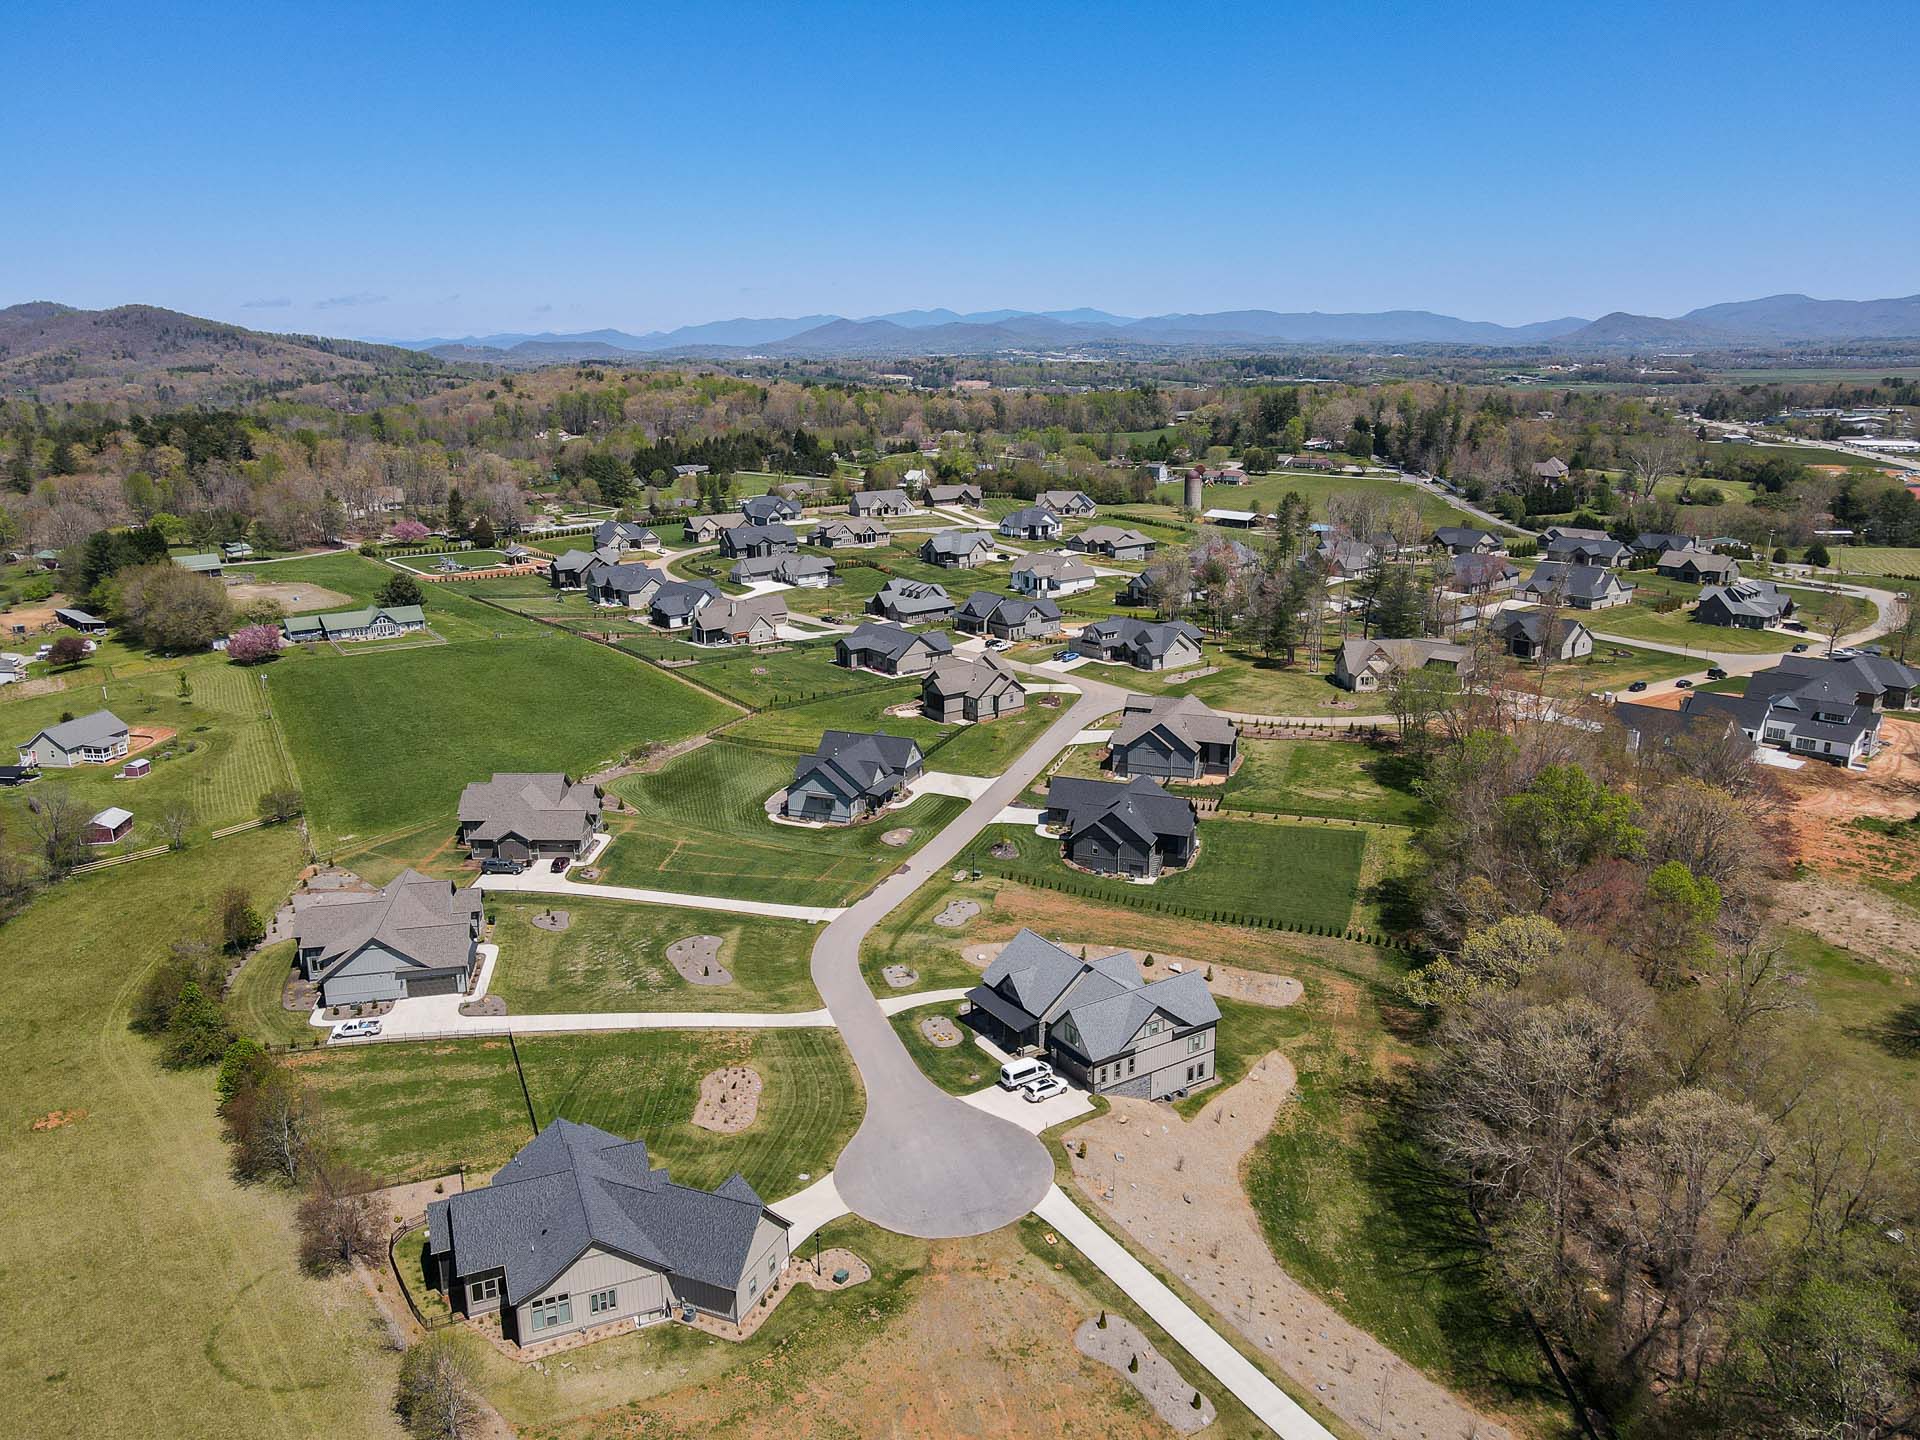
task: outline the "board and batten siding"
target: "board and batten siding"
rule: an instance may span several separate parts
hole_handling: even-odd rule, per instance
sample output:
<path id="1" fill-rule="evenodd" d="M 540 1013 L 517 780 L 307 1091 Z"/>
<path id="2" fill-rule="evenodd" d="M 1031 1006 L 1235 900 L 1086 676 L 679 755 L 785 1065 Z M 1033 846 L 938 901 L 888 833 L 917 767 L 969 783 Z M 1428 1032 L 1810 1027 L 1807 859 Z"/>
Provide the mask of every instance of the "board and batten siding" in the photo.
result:
<path id="1" fill-rule="evenodd" d="M 614 1320 L 665 1313 L 672 1299 L 664 1273 L 596 1246 L 590 1247 L 544 1290 L 514 1307 L 515 1330 L 521 1344 L 537 1343 Z M 535 1332 L 532 1325 L 532 1309 L 538 1302 L 562 1295 L 570 1296 L 572 1316 L 568 1323 Z M 589 1314 L 589 1295 L 609 1289 L 617 1291 L 614 1309 L 597 1315 Z"/>
<path id="2" fill-rule="evenodd" d="M 737 1320 L 746 1314 L 776 1280 L 788 1260 L 787 1228 L 761 1215 L 749 1249 L 749 1257 L 735 1292 L 733 1318 Z"/>

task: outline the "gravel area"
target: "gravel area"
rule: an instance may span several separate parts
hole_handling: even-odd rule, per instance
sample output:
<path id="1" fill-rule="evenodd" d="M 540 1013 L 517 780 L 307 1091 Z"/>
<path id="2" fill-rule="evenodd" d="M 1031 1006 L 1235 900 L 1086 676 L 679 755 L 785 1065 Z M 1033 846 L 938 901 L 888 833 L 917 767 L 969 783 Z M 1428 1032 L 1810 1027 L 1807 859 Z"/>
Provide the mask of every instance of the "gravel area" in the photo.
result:
<path id="1" fill-rule="evenodd" d="M 944 1015 L 934 1015 L 919 1021 L 920 1032 L 930 1043 L 939 1048 L 954 1048 L 960 1044 L 963 1037 L 952 1019 Z"/>
<path id="2" fill-rule="evenodd" d="M 942 927 L 956 929 L 961 928 L 980 913 L 980 904 L 971 900 L 955 900 L 949 902 L 933 919 L 934 924 Z"/>
<path id="3" fill-rule="evenodd" d="M 1121 1316 L 1106 1314 L 1104 1329 L 1098 1319 L 1088 1319 L 1079 1326 L 1073 1339 L 1080 1352 L 1113 1368 L 1143 1396 L 1163 1421 L 1182 1434 L 1193 1434 L 1212 1424 L 1216 1417 L 1215 1407 L 1207 1397 L 1185 1381 L 1136 1326 Z"/>
<path id="4" fill-rule="evenodd" d="M 729 1066 L 709 1073 L 702 1078 L 700 1096 L 691 1120 L 695 1126 L 724 1134 L 735 1134 L 754 1124 L 763 1083 L 757 1071 L 748 1066 Z"/>
<path id="5" fill-rule="evenodd" d="M 563 910 L 548 910 L 534 916 L 530 923 L 536 928 L 556 932 L 563 932 L 569 928 L 571 923 L 570 912 Z"/>
<path id="6" fill-rule="evenodd" d="M 898 964 L 889 964 L 882 967 L 883 980 L 891 987 L 897 989 L 905 989 L 917 983 L 919 975 L 916 969 Z"/>
<path id="7" fill-rule="evenodd" d="M 666 952 L 668 959 L 682 979 L 694 985 L 721 986 L 731 984 L 733 980 L 730 971 L 720 964 L 718 956 L 723 942 L 718 936 L 700 935 L 680 939 L 670 944 Z"/>

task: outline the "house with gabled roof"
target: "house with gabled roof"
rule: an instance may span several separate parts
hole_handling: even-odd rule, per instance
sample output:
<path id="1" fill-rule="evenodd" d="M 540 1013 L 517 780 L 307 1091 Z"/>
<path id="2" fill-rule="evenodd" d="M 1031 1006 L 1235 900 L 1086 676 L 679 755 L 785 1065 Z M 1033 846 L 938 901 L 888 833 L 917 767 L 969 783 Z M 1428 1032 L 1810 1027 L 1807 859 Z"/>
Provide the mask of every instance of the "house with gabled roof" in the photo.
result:
<path id="1" fill-rule="evenodd" d="M 1595 566 L 1616 567 L 1626 564 L 1632 557 L 1632 552 L 1627 546 L 1605 535 L 1592 538 L 1583 536 L 1564 535 L 1547 541 L 1541 552 L 1547 560 L 1567 563 L 1578 566 Z"/>
<path id="2" fill-rule="evenodd" d="M 1086 518 L 1094 516 L 1097 512 L 1095 502 L 1085 492 L 1078 490 L 1053 489 L 1040 492 L 1036 497 L 1036 503 L 1064 518 Z"/>
<path id="3" fill-rule="evenodd" d="M 798 538 L 795 532 L 783 523 L 774 522 L 763 524 L 750 523 L 729 528 L 720 534 L 720 552 L 725 557 L 760 556 L 791 553 L 798 549 Z"/>
<path id="4" fill-rule="evenodd" d="M 919 550 L 920 558 L 927 563 L 944 568 L 976 568 L 994 561 L 998 553 L 994 540 L 984 531 L 950 530 L 933 532 L 922 544 Z"/>
<path id="5" fill-rule="evenodd" d="M 344 642 L 394 638 L 426 629 L 424 609 L 418 605 L 374 605 L 354 610 L 289 617 L 282 623 L 282 632 L 289 642 L 337 641 Z"/>
<path id="6" fill-rule="evenodd" d="M 1005 1050 L 1043 1053 L 1056 1070 L 1097 1093 L 1156 1099 L 1191 1090 L 1215 1080 L 1216 1034 L 1221 1015 L 1199 971 L 1173 972 L 1147 982 L 1136 959 L 1125 950 L 1089 961 L 1025 928 L 1003 946 L 968 995 L 967 1023 Z"/>
<path id="7" fill-rule="evenodd" d="M 1062 615 L 1058 605 L 1046 598 L 1027 599 L 1003 595 L 988 591 L 977 591 L 972 593 L 956 612 L 955 625 L 961 631 L 1009 641 L 1042 640 L 1059 635 Z"/>
<path id="8" fill-rule="evenodd" d="M 1530 469 L 1531 475 L 1537 480 L 1548 483 L 1556 483 L 1565 479 L 1570 473 L 1567 465 L 1556 456 L 1544 461 L 1533 464 Z"/>
<path id="9" fill-rule="evenodd" d="M 1061 517 L 1043 505 L 1021 507 L 1008 513 L 998 524 L 998 533 L 1006 537 L 1034 541 L 1050 541 L 1058 538 L 1062 530 Z"/>
<path id="10" fill-rule="evenodd" d="M 854 518 L 844 520 L 836 519 L 823 522 L 810 533 L 809 543 L 825 549 L 875 548 L 889 544 L 890 533 L 882 526 L 868 519 Z"/>
<path id="11" fill-rule="evenodd" d="M 967 483 L 952 484 L 935 484 L 927 487 L 925 494 L 928 504 L 936 506 L 980 506 L 983 502 L 983 493 L 980 485 Z"/>
<path id="12" fill-rule="evenodd" d="M 458 805 L 457 840 L 474 860 L 505 859 L 528 863 L 560 855 L 576 859 L 587 851 L 602 826 L 602 794 L 597 787 L 559 772 L 497 772 L 487 781 L 470 782 L 463 790 Z"/>
<path id="13" fill-rule="evenodd" d="M 835 641 L 835 663 L 848 668 L 869 670 L 878 673 L 903 676 L 927 673 L 937 661 L 953 653 L 952 638 L 944 631 L 913 632 L 894 624 L 868 622 Z"/>
<path id="14" fill-rule="evenodd" d="M 802 506 L 792 499 L 776 494 L 762 494 L 743 498 L 739 503 L 739 510 L 750 522 L 761 525 L 798 519 L 802 512 Z"/>
<path id="15" fill-rule="evenodd" d="M 834 582 L 837 570 L 836 562 L 829 557 L 803 553 L 785 553 L 742 558 L 730 569 L 729 578 L 736 583 L 747 584 L 770 582 L 802 588 L 825 588 Z"/>
<path id="16" fill-rule="evenodd" d="M 1137 776 L 1125 781 L 1105 781 L 1055 776 L 1049 784 L 1043 822 L 1062 828 L 1064 855 L 1069 862 L 1091 872 L 1154 879 L 1168 868 L 1181 868 L 1191 862 L 1196 849 L 1197 825 L 1193 803 L 1167 792 L 1157 779 Z"/>
<path id="17" fill-rule="evenodd" d="M 494 1175 L 491 1182 L 429 1203 L 425 1262 L 429 1280 L 455 1312 L 468 1318 L 498 1312 L 502 1338 L 519 1345 L 550 1341 L 592 1327 L 635 1327 L 692 1310 L 737 1323 L 767 1298 L 787 1264 L 789 1221 L 769 1207 L 737 1171 L 712 1192 L 676 1183 L 652 1162 L 645 1143 L 561 1118 L 553 1120 Z"/>
<path id="18" fill-rule="evenodd" d="M 923 754 L 914 740 L 881 732 L 853 732 L 830 729 L 824 733 L 815 753 L 801 758 L 783 800 L 783 812 L 788 818 L 823 823 L 845 824 L 863 819 L 894 803 L 923 771 Z"/>
<path id="19" fill-rule="evenodd" d="M 1380 563 L 1381 551 L 1379 547 L 1362 541 L 1328 536 L 1309 554 L 1320 566 L 1325 574 L 1334 578 L 1353 578 L 1364 575 Z M 1306 564 L 1308 557 L 1302 556 L 1302 561 Z"/>
<path id="20" fill-rule="evenodd" d="M 1174 669 L 1202 662 L 1202 633 L 1193 625 L 1180 621 L 1148 621 L 1133 617 L 1117 617 L 1098 621 L 1083 627 L 1077 648 L 1107 661 L 1128 663 L 1147 672 Z"/>
<path id="21" fill-rule="evenodd" d="M 1739 563 L 1735 558 L 1700 549 L 1689 548 L 1663 551 L 1657 558 L 1656 570 L 1659 575 L 1680 579 L 1688 583 L 1724 585 L 1740 579 L 1742 574 Z"/>
<path id="22" fill-rule="evenodd" d="M 1878 654 L 1834 656 L 1784 655 L 1776 666 L 1747 677 L 1743 695 L 1691 690 L 1681 705 L 1690 722 L 1704 716 L 1728 716 L 1756 743 L 1854 768 L 1863 767 L 1879 747 L 1883 710 L 1906 708 L 1920 682 L 1920 671 Z"/>
<path id="23" fill-rule="evenodd" d="M 1768 581 L 1736 579 L 1723 585 L 1710 585 L 1703 590 L 1691 617 L 1697 622 L 1717 626 L 1762 629 L 1792 615 L 1795 607 L 1792 597 Z"/>
<path id="24" fill-rule="evenodd" d="M 1386 639 L 1374 637 L 1347 640 L 1337 654 L 1333 681 L 1343 688 L 1362 693 L 1378 691 L 1391 683 L 1396 675 L 1417 670 L 1438 670 L 1457 675 L 1468 664 L 1470 652 L 1464 647 L 1449 641 L 1429 638 Z"/>
<path id="25" fill-rule="evenodd" d="M 483 913 L 481 892 L 426 877 L 408 868 L 376 893 L 328 892 L 308 897 L 309 903 L 295 908 L 296 962 L 304 979 L 316 985 L 326 1007 L 430 995 L 464 994 L 474 965 Z"/>
<path id="26" fill-rule="evenodd" d="M 946 589 L 937 583 L 893 577 L 868 602 L 867 611 L 898 624 L 925 624 L 945 622 L 953 618 L 955 605 Z"/>
<path id="27" fill-rule="evenodd" d="M 787 623 L 789 613 L 785 598 L 776 593 L 757 596 L 723 596 L 698 608 L 693 615 L 691 626 L 693 641 L 702 645 L 769 644 L 779 638 L 779 627 Z"/>
<path id="28" fill-rule="evenodd" d="M 726 531 L 754 523 L 745 515 L 737 512 L 693 516 L 684 523 L 688 539 L 697 544 L 708 544 L 719 540 Z"/>
<path id="29" fill-rule="evenodd" d="M 1631 603 L 1636 587 L 1605 566 L 1546 560 L 1538 563 L 1530 576 L 1518 589 L 1518 597 L 1533 603 L 1560 603 L 1582 610 L 1600 610 Z"/>
<path id="30" fill-rule="evenodd" d="M 607 566 L 621 564 L 625 551 L 616 543 L 590 550 L 570 549 L 549 561 L 549 583 L 556 589 L 584 588 L 590 570 L 596 565 Z"/>
<path id="31" fill-rule="evenodd" d="M 1101 524 L 1090 526 L 1068 539 L 1069 548 L 1082 554 L 1094 554 L 1120 561 L 1141 561 L 1150 557 L 1156 548 L 1156 542 L 1135 528 Z"/>
<path id="32" fill-rule="evenodd" d="M 1476 527 L 1458 526 L 1440 526 L 1430 536 L 1430 544 L 1436 548 L 1444 549 L 1452 556 L 1473 555 L 1492 555 L 1503 548 L 1498 536 L 1490 531 Z"/>
<path id="33" fill-rule="evenodd" d="M 1571 660 L 1591 656 L 1594 646 L 1593 633 L 1579 621 L 1539 609 L 1508 609 L 1498 612 L 1488 623 L 1489 633 L 1499 640 L 1506 653 L 1523 660 Z"/>
<path id="34" fill-rule="evenodd" d="M 996 656 L 989 654 L 970 659 L 953 655 L 935 662 L 922 681 L 922 710 L 927 719 L 942 722 L 986 722 L 1025 707 L 1026 691 L 1010 668 Z"/>
<path id="35" fill-rule="evenodd" d="M 612 520 L 603 522 L 594 529 L 593 538 L 595 550 L 611 547 L 623 552 L 635 550 L 657 550 L 661 548 L 657 535 L 650 528 L 637 522 Z"/>
<path id="36" fill-rule="evenodd" d="M 1195 780 L 1232 775 L 1240 764 L 1239 731 L 1235 723 L 1192 696 L 1142 696 L 1129 694 L 1119 722 L 1108 740 L 1108 768 L 1117 776 L 1143 775 L 1163 779 Z"/>
<path id="37" fill-rule="evenodd" d="M 647 603 L 650 622 L 656 626 L 671 630 L 689 628 L 700 609 L 721 598 L 721 591 L 712 581 L 666 580 L 660 584 Z"/>
<path id="38" fill-rule="evenodd" d="M 891 488 L 856 492 L 849 496 L 849 513 L 854 516 L 880 518 L 908 515 L 914 513 L 913 502 L 903 489 Z"/>
<path id="39" fill-rule="evenodd" d="M 1052 553 L 1024 555 L 1015 561 L 1010 579 L 1011 588 L 1024 594 L 1050 597 L 1070 595 L 1094 588 L 1098 578 L 1093 569 L 1077 556 Z"/>
<path id="40" fill-rule="evenodd" d="M 1454 555 L 1450 561 L 1450 579 L 1452 588 L 1461 593 L 1479 595 L 1507 593 L 1516 588 L 1520 580 L 1520 568 L 1504 555 L 1469 552 Z"/>
<path id="41" fill-rule="evenodd" d="M 592 605 L 642 609 L 646 608 L 662 584 L 668 583 L 670 576 L 641 562 L 623 562 L 610 565 L 597 563 L 589 567 L 584 582 L 587 598 Z"/>
<path id="42" fill-rule="evenodd" d="M 1669 551 L 1690 551 L 1698 548 L 1695 536 L 1669 532 L 1640 532 L 1628 544 L 1636 556 L 1660 556 Z"/>
<path id="43" fill-rule="evenodd" d="M 130 745 L 130 727 L 109 710 L 103 709 L 48 726 L 17 746 L 19 765 L 31 768 L 68 768 L 82 764 L 110 764 L 126 756 Z"/>

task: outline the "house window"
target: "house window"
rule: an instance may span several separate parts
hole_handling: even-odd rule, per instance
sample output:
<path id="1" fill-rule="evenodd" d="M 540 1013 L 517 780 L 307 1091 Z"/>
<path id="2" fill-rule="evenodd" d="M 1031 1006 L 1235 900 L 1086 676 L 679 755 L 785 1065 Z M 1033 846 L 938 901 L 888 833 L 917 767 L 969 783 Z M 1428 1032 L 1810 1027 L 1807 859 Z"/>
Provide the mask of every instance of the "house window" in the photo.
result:
<path id="1" fill-rule="evenodd" d="M 1126 1074 L 1131 1075 L 1134 1073 L 1136 1064 L 1136 1056 L 1129 1055 L 1127 1058 L 1127 1069 Z"/>
<path id="2" fill-rule="evenodd" d="M 468 1283 L 468 1294 L 470 1302 L 484 1301 L 496 1299 L 500 1292 L 501 1277 L 489 1276 Z"/>
<path id="3" fill-rule="evenodd" d="M 778 1256 L 777 1255 L 770 1255 L 768 1261 L 768 1274 L 772 1275 L 777 1272 L 778 1264 Z"/>
<path id="4" fill-rule="evenodd" d="M 1198 1053 L 1204 1046 L 1205 1040 L 1204 1033 L 1197 1033 L 1188 1037 L 1187 1046 L 1187 1053 L 1192 1054 Z"/>
<path id="5" fill-rule="evenodd" d="M 589 1297 L 589 1314 L 595 1316 L 611 1312 L 616 1308 L 617 1292 L 614 1288 L 591 1293 Z"/>
<path id="6" fill-rule="evenodd" d="M 748 1294 L 752 1296 L 757 1294 L 759 1286 L 759 1281 L 757 1277 L 749 1281 Z"/>
<path id="7" fill-rule="evenodd" d="M 534 1302 L 530 1307 L 531 1331 L 537 1333 L 571 1323 L 572 1315 L 570 1294 L 560 1294 Z"/>

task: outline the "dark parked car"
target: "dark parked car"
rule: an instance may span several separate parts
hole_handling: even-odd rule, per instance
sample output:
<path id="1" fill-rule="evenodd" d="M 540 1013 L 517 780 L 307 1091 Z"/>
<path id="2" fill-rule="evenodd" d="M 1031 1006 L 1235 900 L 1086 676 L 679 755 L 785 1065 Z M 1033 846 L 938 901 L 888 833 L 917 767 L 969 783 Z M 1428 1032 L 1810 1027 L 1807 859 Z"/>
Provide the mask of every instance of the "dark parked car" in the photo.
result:
<path id="1" fill-rule="evenodd" d="M 553 859 L 550 865 L 550 871 L 553 873 L 563 873 L 567 868 L 569 862 L 566 856 L 558 856 Z"/>
<path id="2" fill-rule="evenodd" d="M 1806 653 L 1810 648 L 1808 642 L 1800 642 L 1795 644 L 1791 648 L 1791 653 L 1798 654 Z"/>
<path id="3" fill-rule="evenodd" d="M 1685 690 L 1693 688 L 1694 682 L 1688 679 L 1680 679 L 1675 682 L 1675 688 Z"/>
<path id="4" fill-rule="evenodd" d="M 1630 692 L 1636 693 L 1645 691 L 1648 687 L 1648 682 L 1644 680 L 1635 680 L 1627 687 Z"/>
<path id="5" fill-rule="evenodd" d="M 483 874 L 519 874 L 526 868 L 523 862 L 506 858 L 495 857 L 483 860 L 480 867 Z"/>
<path id="6" fill-rule="evenodd" d="M 1728 678 L 1728 673 L 1724 668 L 1715 666 L 1709 669 L 1707 673 L 1709 679 L 1714 681 L 1723 680 Z"/>

